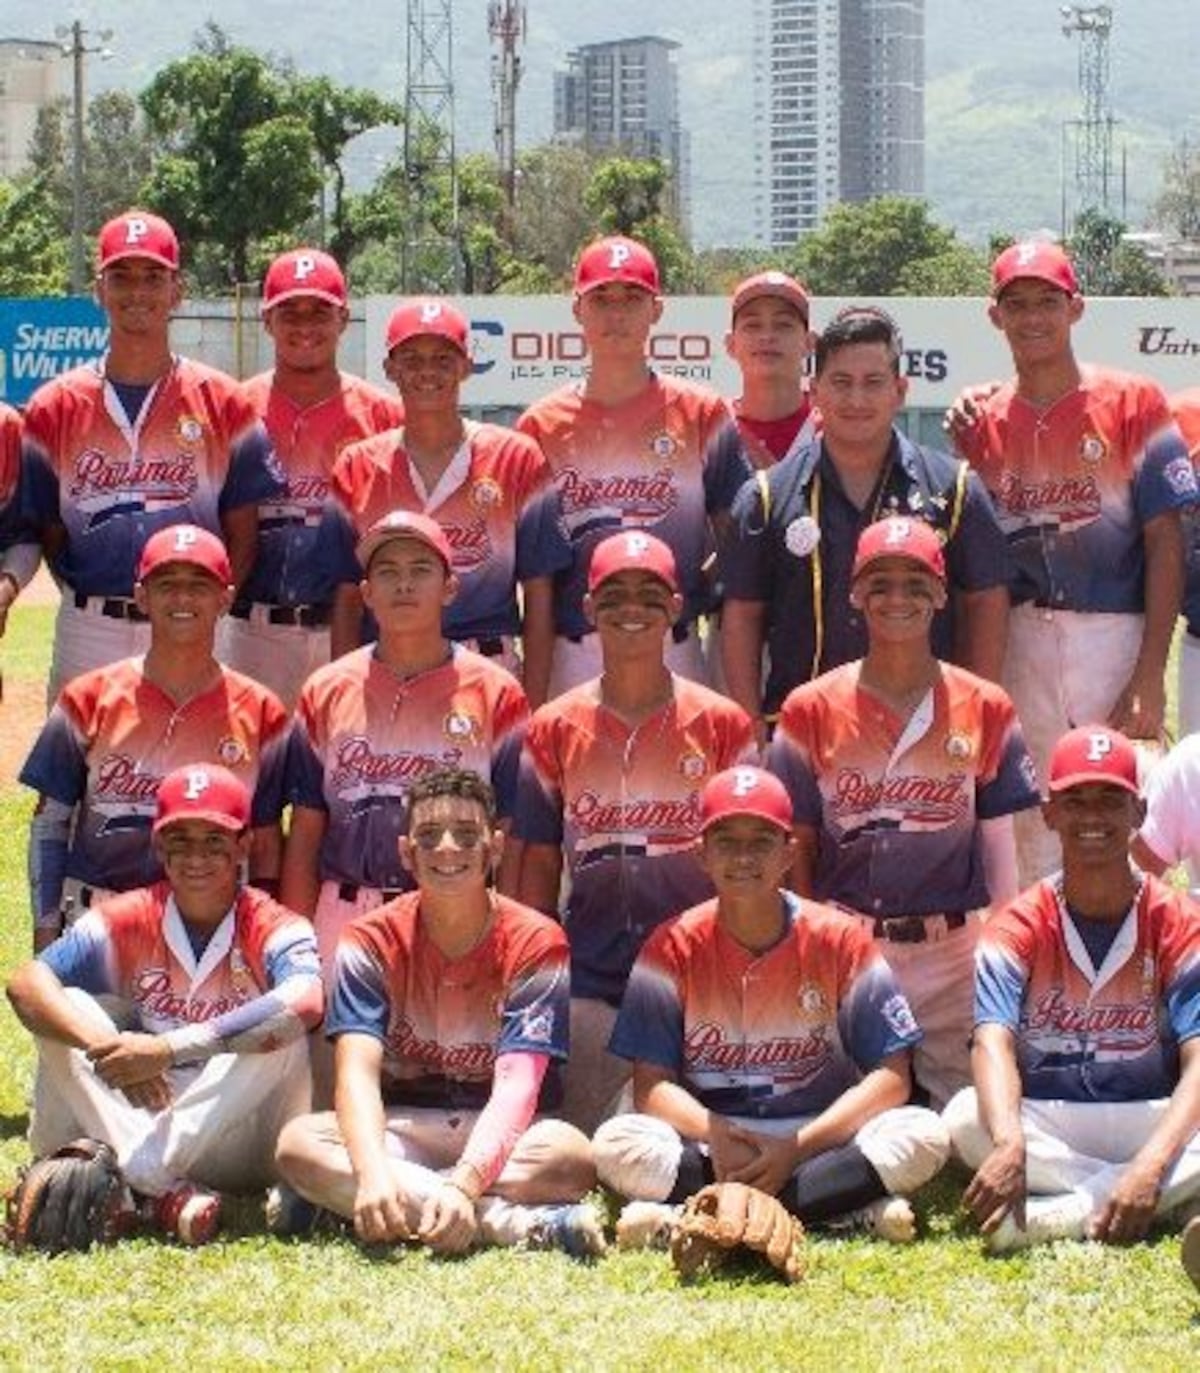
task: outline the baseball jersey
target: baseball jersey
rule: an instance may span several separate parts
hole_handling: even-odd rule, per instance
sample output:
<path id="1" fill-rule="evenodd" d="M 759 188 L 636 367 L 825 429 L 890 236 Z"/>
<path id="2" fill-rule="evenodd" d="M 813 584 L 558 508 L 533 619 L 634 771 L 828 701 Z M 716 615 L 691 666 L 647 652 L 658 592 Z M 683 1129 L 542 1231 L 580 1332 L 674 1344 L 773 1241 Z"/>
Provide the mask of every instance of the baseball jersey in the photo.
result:
<path id="1" fill-rule="evenodd" d="M 18 512 L 17 498 L 19 481 L 22 422 L 19 412 L 0 402 L 0 550 L 12 539 L 12 522 Z"/>
<path id="2" fill-rule="evenodd" d="M 1059 877 L 1042 880 L 984 924 L 976 954 L 976 1024 L 996 1023 L 1008 1027 L 1014 1035 L 1024 1097 L 1084 1101 L 1138 1101 L 1170 1097 L 1179 1079 L 1179 1044 L 1200 1034 L 1200 908 L 1184 894 L 1147 875 L 1102 965 L 1096 969 L 1064 904 Z"/>
<path id="3" fill-rule="evenodd" d="M 203 1058 L 217 1052 L 268 1052 L 314 1027 L 321 1020 L 322 994 L 315 940 L 310 923 L 253 888 L 241 887 L 231 908 L 198 953 L 166 881 L 111 898 L 93 908 L 39 956 L 64 986 L 79 988 L 96 997 L 117 999 L 116 1020 L 146 1033 L 166 1035 L 176 1063 Z"/>
<path id="4" fill-rule="evenodd" d="M 834 670 L 788 695 L 766 760 L 791 794 L 796 822 L 817 830 L 819 843 L 814 882 L 814 895 L 876 918 L 971 911 L 989 903 L 977 823 L 1038 805 L 1036 778 L 1012 703 L 1001 688 L 964 670 L 942 663 L 935 685 L 907 722 L 859 684 L 860 663 Z"/>
<path id="5" fill-rule="evenodd" d="M 246 600 L 282 606 L 329 605 L 336 586 L 336 557 L 328 540 L 321 537 L 322 516 L 330 497 L 330 477 L 337 455 L 350 444 L 403 422 L 403 408 L 399 400 L 358 378 L 341 372 L 337 391 L 311 404 L 296 403 L 274 384 L 274 373 L 266 372 L 243 383 L 243 396 L 264 423 L 286 482 L 283 492 L 259 505 L 257 561 L 240 593 Z"/>
<path id="6" fill-rule="evenodd" d="M 258 826 L 278 823 L 283 809 L 283 773 L 289 717 L 275 695 L 251 679 L 222 666 L 218 684 L 181 704 L 144 676 L 144 659 L 132 657 L 75 678 L 62 690 L 20 773 L 20 781 L 45 796 L 76 809 L 65 874 L 87 885 L 123 892 L 156 881 L 163 873 L 150 842 L 159 783 L 172 769 L 206 760 L 229 767 L 253 791 L 252 824 Z M 49 904 L 56 907 L 60 893 L 45 892 Z"/>
<path id="7" fill-rule="evenodd" d="M 770 948 L 756 954 L 723 930 L 714 898 L 692 909 L 653 932 L 635 963 L 609 1046 L 616 1055 L 665 1068 L 707 1108 L 723 1115 L 774 1118 L 817 1115 L 889 1056 L 915 1046 L 923 1038 L 909 1006 L 873 940 L 856 918 L 781 892 L 785 915 L 784 935 Z"/>
<path id="8" fill-rule="evenodd" d="M 699 835 L 699 791 L 713 774 L 754 757 L 753 724 L 732 701 L 692 681 L 674 676 L 672 698 L 638 727 L 631 727 L 598 700 L 598 682 L 585 683 L 539 709 L 531 719 L 522 753 L 514 833 L 521 841 L 562 846 L 572 882 L 564 916 L 571 949 L 573 995 L 618 1002 L 635 957 L 646 935 L 658 924 L 712 894 L 712 886 L 692 852 Z"/>
<path id="9" fill-rule="evenodd" d="M 444 663 L 407 679 L 399 676 L 378 658 L 374 645 L 355 650 L 314 673 L 301 692 L 288 746 L 286 793 L 290 802 L 324 812 L 329 817 L 318 866 L 322 879 L 396 891 L 410 890 L 413 880 L 400 864 L 397 841 L 403 827 L 405 794 L 418 779 L 447 767 L 470 769 L 492 782 L 501 818 L 512 814 L 522 734 L 528 715 L 527 701 L 517 681 L 496 663 L 454 644 Z"/>
<path id="10" fill-rule="evenodd" d="M 1013 601 L 1084 612 L 1140 613 L 1144 607 L 1144 525 L 1159 515 L 1193 504 L 1198 498 L 1197 480 L 1162 391 L 1148 379 L 1097 366 L 1084 366 L 1078 388 L 1041 410 L 1019 396 L 1011 380 L 983 404 L 981 418 L 959 444 L 988 487 L 1009 543 L 1013 566 Z"/>
<path id="11" fill-rule="evenodd" d="M 866 655 L 867 633 L 863 616 L 849 602 L 854 555 L 859 535 L 870 524 L 892 513 L 925 519 L 944 536 L 949 590 L 975 592 L 1006 585 L 1009 554 L 982 482 L 962 463 L 938 451 L 918 446 L 896 431 L 874 496 L 861 511 L 844 493 L 834 464 L 819 440 L 807 445 L 743 486 L 734 505 L 732 534 L 722 551 L 721 568 L 725 598 L 765 604 L 769 670 L 764 691 L 764 712 L 774 715 L 791 689 L 821 673 Z M 932 622 L 932 647 L 939 658 L 951 658 L 954 644 L 954 594 Z"/>
<path id="12" fill-rule="evenodd" d="M 1187 573 L 1183 609 L 1189 633 L 1200 637 L 1200 517 L 1193 506 L 1186 517 L 1187 529 Z M 1172 396 L 1170 402 L 1171 411 L 1189 453 L 1198 482 L 1200 482 L 1200 386 Z"/>
<path id="13" fill-rule="evenodd" d="M 814 408 L 810 397 L 805 394 L 799 407 L 788 415 L 771 419 L 759 419 L 745 414 L 740 401 L 735 400 L 731 406 L 738 436 L 748 460 L 756 470 L 770 468 L 803 446 L 819 437 L 821 413 Z"/>
<path id="14" fill-rule="evenodd" d="M 684 620 L 693 619 L 712 600 L 702 567 L 713 546 L 707 517 L 728 511 L 750 468 L 739 442 L 719 444 L 720 435 L 733 427 L 725 402 L 714 393 L 674 377 L 654 375 L 643 391 L 619 406 L 605 406 L 588 399 L 576 385 L 564 387 L 535 403 L 518 419 L 518 429 L 535 438 L 550 464 L 565 525 L 574 549 L 574 564 L 555 580 L 555 621 L 558 634 L 578 638 L 592 631 L 582 609 L 592 551 L 605 537 L 627 528 L 646 528 L 672 548 L 685 604 Z"/>
<path id="15" fill-rule="evenodd" d="M 148 394 L 137 421 L 131 424 L 100 363 L 77 368 L 39 387 L 26 410 L 22 458 L 21 509 L 39 539 L 60 522 L 67 532 L 60 549 L 51 548 L 48 559 L 57 578 L 78 594 L 130 597 L 144 542 L 160 527 L 191 522 L 221 536 L 220 514 L 279 495 L 285 482 L 264 429 L 231 377 L 190 359 L 178 358 Z"/>
<path id="16" fill-rule="evenodd" d="M 556 574 L 570 565 L 573 556 L 558 516 L 557 500 L 544 457 L 529 438 L 496 425 L 465 422 L 466 440 L 435 490 L 426 494 L 418 485 L 404 446 L 404 430 L 393 430 L 350 447 L 339 457 L 331 480 L 339 503 L 332 516 L 342 524 L 340 580 L 357 582 L 363 574 L 354 556 L 354 542 L 374 523 L 395 508 L 421 512 L 436 519 L 447 535 L 461 588 L 443 616 L 444 633 L 455 640 L 520 633 L 520 617 L 516 596 L 516 582 Z"/>
<path id="17" fill-rule="evenodd" d="M 386 1104 L 467 1109 L 483 1108 L 491 1093 L 497 1055 L 523 1051 L 565 1061 L 568 1046 L 569 994 L 566 940 L 560 928 L 548 918 L 504 896 L 492 895 L 494 919 L 480 941 L 459 959 L 446 957 L 426 933 L 419 911 L 420 893 L 410 892 L 350 923 L 339 937 L 326 1033 L 331 1038 L 346 1033 L 368 1034 L 382 1043 L 381 1093 Z M 557 1104 L 558 1077 L 552 1066 L 542 1084 L 541 1109 Z"/>
<path id="18" fill-rule="evenodd" d="M 1200 859 L 1200 734 L 1191 734 L 1181 740 L 1151 769 L 1144 785 L 1146 813 L 1139 836 L 1158 858 L 1169 866 Z"/>

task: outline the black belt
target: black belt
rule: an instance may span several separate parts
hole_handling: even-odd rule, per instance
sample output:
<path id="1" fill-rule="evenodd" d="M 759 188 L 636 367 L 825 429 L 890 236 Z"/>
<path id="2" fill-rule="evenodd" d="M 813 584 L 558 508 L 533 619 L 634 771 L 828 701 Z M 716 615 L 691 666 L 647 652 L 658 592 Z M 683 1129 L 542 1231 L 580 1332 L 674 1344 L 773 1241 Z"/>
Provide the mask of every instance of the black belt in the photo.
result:
<path id="1" fill-rule="evenodd" d="M 678 622 L 672 626 L 671 635 L 674 643 L 680 644 L 688 640 L 694 627 L 694 621 Z M 574 644 L 579 644 L 596 632 L 590 629 L 585 634 L 561 636 Z"/>
<path id="2" fill-rule="evenodd" d="M 473 640 L 475 651 L 482 655 L 490 658 L 503 657 L 506 652 L 506 646 L 502 636 L 475 636 Z"/>
<path id="3" fill-rule="evenodd" d="M 929 936 L 926 921 L 933 918 L 944 918 L 947 933 L 962 928 L 967 924 L 967 912 L 946 913 L 935 913 L 928 916 L 914 916 L 883 918 L 875 920 L 874 931 L 876 938 L 889 942 L 904 943 L 923 943 Z"/>
<path id="4" fill-rule="evenodd" d="M 364 889 L 373 889 L 367 884 L 359 884 L 352 882 L 340 882 L 338 888 L 338 895 L 340 900 L 344 902 L 352 902 L 356 901 L 360 892 Z M 382 901 L 389 901 L 403 894 L 402 889 L 379 889 Z"/>
<path id="5" fill-rule="evenodd" d="M 105 617 L 143 623 L 147 621 L 147 617 L 131 599 L 115 597 L 91 597 L 76 591 L 73 595 L 74 604 L 77 609 L 86 610 L 91 602 L 98 603 L 100 613 Z"/>
<path id="6" fill-rule="evenodd" d="M 329 606 L 308 605 L 291 607 L 287 606 L 265 605 L 267 622 L 274 625 L 285 625 L 315 628 L 329 625 L 331 613 Z M 253 603 L 239 601 L 234 603 L 229 612 L 231 616 L 244 620 L 249 620 L 253 610 Z"/>

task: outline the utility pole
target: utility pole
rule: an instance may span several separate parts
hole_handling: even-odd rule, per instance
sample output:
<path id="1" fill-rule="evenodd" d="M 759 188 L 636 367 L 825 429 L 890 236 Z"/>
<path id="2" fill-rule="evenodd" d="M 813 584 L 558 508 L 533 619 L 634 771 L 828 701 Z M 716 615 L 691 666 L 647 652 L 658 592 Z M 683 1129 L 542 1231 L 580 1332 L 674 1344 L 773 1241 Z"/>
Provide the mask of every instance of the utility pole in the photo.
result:
<path id="1" fill-rule="evenodd" d="M 87 46 L 88 33 L 78 18 L 69 26 L 58 26 L 55 31 L 63 54 L 72 58 L 73 67 L 72 170 L 71 293 L 76 296 L 84 294 L 88 274 L 83 250 L 84 128 L 84 60 L 87 55 L 95 54 L 106 60 L 113 55 L 107 45 L 113 35 L 110 29 L 101 30 L 97 36 L 99 41 L 95 46 Z"/>
<path id="2" fill-rule="evenodd" d="M 492 61 L 492 80 L 494 96 L 494 132 L 497 160 L 511 236 L 515 210 L 516 174 L 516 98 L 521 76 L 521 60 L 517 51 L 518 44 L 524 40 L 526 29 L 526 6 L 518 0 L 490 0 L 488 16 L 489 33 L 495 45 Z"/>
<path id="3" fill-rule="evenodd" d="M 429 258 L 439 250 L 449 250 L 449 283 L 456 292 L 461 285 L 462 267 L 459 223 L 459 199 L 454 121 L 453 48 L 452 0 L 407 0 L 405 119 L 403 139 L 403 157 L 410 223 L 402 247 L 401 273 L 402 289 L 407 293 L 443 288 L 446 283 L 430 279 L 436 275 Z M 439 172 L 448 177 L 450 197 L 450 222 L 448 232 L 441 235 L 434 230 L 421 197 L 428 174 Z"/>

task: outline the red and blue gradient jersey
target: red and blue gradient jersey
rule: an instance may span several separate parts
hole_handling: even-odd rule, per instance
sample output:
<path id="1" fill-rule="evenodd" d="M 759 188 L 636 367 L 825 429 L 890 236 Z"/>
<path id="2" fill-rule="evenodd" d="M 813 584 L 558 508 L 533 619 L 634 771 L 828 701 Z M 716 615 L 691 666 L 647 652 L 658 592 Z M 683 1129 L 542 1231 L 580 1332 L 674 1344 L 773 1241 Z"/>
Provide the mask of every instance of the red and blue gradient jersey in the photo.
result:
<path id="1" fill-rule="evenodd" d="M 853 916 L 780 892 L 785 924 L 781 939 L 764 952 L 754 953 L 725 932 L 713 898 L 658 929 L 649 937 L 633 969 L 610 1044 L 611 1051 L 630 1060 L 651 1063 L 669 1072 L 707 1108 L 726 1116 L 785 1118 L 818 1115 L 887 1057 L 915 1046 L 923 1038 L 910 1008 L 872 937 Z"/>
<path id="2" fill-rule="evenodd" d="M 19 514 L 19 483 L 22 423 L 19 412 L 0 402 L 0 551 L 17 541 L 17 521 Z"/>
<path id="3" fill-rule="evenodd" d="M 322 517 L 330 500 L 330 476 L 339 453 L 353 443 L 402 423 L 403 407 L 399 399 L 352 375 L 341 373 L 335 392 L 309 405 L 295 402 L 274 384 L 274 373 L 266 372 L 243 383 L 243 394 L 255 413 L 263 420 L 287 485 L 283 491 L 259 506 L 257 561 L 240 592 L 247 600 L 275 605 L 329 605 L 337 583 L 336 551 L 322 534 Z"/>
<path id="4" fill-rule="evenodd" d="M 482 939 L 461 958 L 447 958 L 426 933 L 420 914 L 420 893 L 410 892 L 349 924 L 338 940 L 326 1034 L 331 1038 L 347 1033 L 368 1034 L 383 1044 L 381 1087 L 385 1103 L 461 1109 L 482 1109 L 491 1094 L 496 1056 L 521 1051 L 565 1061 L 568 1047 L 569 977 L 565 934 L 552 920 L 506 897 L 492 895 L 493 919 Z M 548 1109 L 558 1091 L 557 1074 L 551 1070 L 543 1084 L 540 1106 Z"/>
<path id="5" fill-rule="evenodd" d="M 1064 902 L 1058 877 L 1041 881 L 984 924 L 976 955 L 975 1024 L 1002 1024 L 1014 1033 L 1024 1097 L 1113 1102 L 1169 1098 L 1180 1079 L 1180 1044 L 1200 1034 L 1200 907 L 1186 895 L 1147 875 L 1101 966 L 1097 970 Z"/>
<path id="6" fill-rule="evenodd" d="M 455 644 L 443 664 L 403 679 L 378 659 L 374 645 L 357 650 L 316 671 L 304 686 L 296 710 L 288 750 L 286 791 L 289 802 L 325 812 L 328 822 L 320 856 L 321 879 L 399 891 L 411 889 L 412 878 L 401 865 L 396 842 L 403 829 L 405 795 L 418 779 L 444 768 L 462 768 L 476 772 L 494 786 L 500 817 L 512 816 L 522 736 L 529 708 L 521 687 L 512 675 L 490 660 Z"/>
<path id="7" fill-rule="evenodd" d="M 513 834 L 525 842 L 562 846 L 572 882 L 564 916 L 571 947 L 573 994 L 618 1003 L 636 954 L 650 929 L 713 893 L 693 850 L 699 835 L 699 793 L 711 775 L 754 758 L 753 725 L 744 711 L 721 694 L 675 675 L 671 700 L 634 729 L 599 701 L 598 681 L 586 683 L 540 708 L 530 720 L 523 751 Z"/>
<path id="8" fill-rule="evenodd" d="M 178 358 L 148 394 L 136 423 L 130 422 L 116 393 L 98 365 L 79 367 L 39 388 L 30 401 L 24 420 L 21 513 L 39 539 L 60 523 L 67 533 L 61 548 L 49 547 L 49 561 L 57 578 L 76 593 L 130 598 L 142 549 L 150 534 L 170 525 L 190 522 L 221 536 L 220 516 L 226 511 L 267 500 L 281 493 L 285 482 L 265 430 L 232 378 L 193 360 Z"/>
<path id="9" fill-rule="evenodd" d="M 672 547 L 685 604 L 684 620 L 692 620 L 712 602 L 703 568 L 713 546 L 709 517 L 728 512 L 741 485 L 752 473 L 725 402 L 715 393 L 676 378 L 655 375 L 638 395 L 618 406 L 605 406 L 587 398 L 576 386 L 563 387 L 534 404 L 519 418 L 518 429 L 536 439 L 551 466 L 562 515 L 575 552 L 573 565 L 555 581 L 555 628 L 560 635 L 578 637 L 592 631 L 582 609 L 592 551 L 605 537 L 629 528 L 645 528 Z"/>
<path id="10" fill-rule="evenodd" d="M 874 917 L 966 912 L 990 903 L 978 832 L 978 822 L 1038 805 L 1036 777 L 1012 703 L 1001 688 L 962 669 L 941 662 L 936 684 L 907 721 L 860 684 L 859 663 L 850 663 L 797 688 L 786 698 L 767 763 L 790 791 L 796 823 L 816 829 L 819 843 L 814 880 L 814 895 Z"/>
<path id="11" fill-rule="evenodd" d="M 958 443 L 992 494 L 998 520 L 1009 542 L 1014 571 L 1013 600 L 1084 612 L 1140 613 L 1144 607 L 1144 526 L 1159 515 L 1194 504 L 1200 493 L 1186 448 L 1163 393 L 1149 379 L 1095 366 L 1083 366 L 1079 386 L 1048 407 L 1036 407 L 1018 395 L 1011 381 L 985 402 L 979 422 Z"/>
<path id="12" fill-rule="evenodd" d="M 241 887 L 229 912 L 205 941 L 197 940 L 184 921 L 166 882 L 118 895 L 94 907 L 39 956 L 64 986 L 79 988 L 98 998 L 116 998 L 118 1023 L 131 1018 L 133 1027 L 148 1033 L 170 1035 L 178 1047 L 177 1061 L 219 1050 L 266 1052 L 287 1042 L 321 1021 L 322 995 L 315 939 L 309 922 L 253 888 Z"/>
<path id="13" fill-rule="evenodd" d="M 520 633 L 520 617 L 516 596 L 517 582 L 562 573 L 572 562 L 572 551 L 559 518 L 557 499 L 545 458 L 529 438 L 495 425 L 467 422 L 464 448 L 451 462 L 462 470 L 449 473 L 426 497 L 415 486 L 403 430 L 394 430 L 348 448 L 339 459 L 333 475 L 333 489 L 338 501 L 333 518 L 340 516 L 341 580 L 357 582 L 363 574 L 354 556 L 354 544 L 371 525 L 394 509 L 422 512 L 437 520 L 447 535 L 460 588 L 452 605 L 445 610 L 443 627 L 447 637 L 458 640 Z"/>
<path id="14" fill-rule="evenodd" d="M 252 825 L 277 824 L 283 811 L 283 776 L 289 720 L 280 700 L 254 680 L 222 666 L 218 683 L 181 704 L 144 676 L 142 658 L 132 658 L 78 676 L 62 690 L 22 769 L 19 780 L 39 793 L 75 809 L 65 874 L 91 886 L 122 892 L 157 880 L 163 872 L 150 843 L 159 783 L 173 769 L 196 762 L 220 763 L 239 776 L 253 794 Z"/>

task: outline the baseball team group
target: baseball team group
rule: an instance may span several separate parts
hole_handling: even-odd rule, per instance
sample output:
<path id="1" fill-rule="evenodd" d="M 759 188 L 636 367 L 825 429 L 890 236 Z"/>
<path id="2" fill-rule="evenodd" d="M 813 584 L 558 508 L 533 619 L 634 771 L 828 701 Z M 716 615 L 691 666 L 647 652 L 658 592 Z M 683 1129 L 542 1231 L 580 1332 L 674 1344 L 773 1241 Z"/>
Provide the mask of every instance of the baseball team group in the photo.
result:
<path id="1" fill-rule="evenodd" d="M 665 306 L 653 253 L 626 236 L 593 241 L 577 258 L 572 299 L 590 370 L 532 405 L 511 428 L 465 418 L 459 396 L 472 371 L 469 322 L 449 298 L 405 299 L 381 339 L 391 395 L 338 367 L 349 311 L 344 273 L 324 251 L 297 247 L 270 263 L 261 299 L 274 367 L 244 383 L 170 350 L 170 320 L 181 299 L 180 244 L 167 221 L 134 208 L 101 229 L 94 290 L 111 330 L 105 357 L 46 382 L 21 414 L 0 408 L 0 624 L 43 558 L 60 587 L 46 716 L 19 776 L 38 796 L 27 839 L 33 951 L 6 989 L 37 1050 L 28 1165 L 8 1201 L 8 1241 L 53 1252 L 141 1231 L 200 1245 L 219 1233 L 223 1194 L 264 1192 L 267 1228 L 283 1236 L 344 1227 L 367 1243 L 412 1242 L 442 1253 L 513 1244 L 596 1257 L 610 1244 L 670 1248 L 684 1273 L 745 1245 L 797 1278 L 805 1227 L 915 1240 L 913 1194 L 955 1158 L 969 1180 L 962 1200 L 994 1253 L 1060 1239 L 1128 1244 L 1158 1225 L 1181 1228 L 1183 1268 L 1200 1288 L 1200 911 L 1175 869 L 1200 855 L 1200 560 L 1191 547 L 1200 496 L 1200 389 L 1169 399 L 1148 379 L 1076 359 L 1071 332 L 1086 308 L 1070 258 L 1050 241 L 1018 242 L 995 258 L 987 323 L 1007 340 L 1014 374 L 966 388 L 946 417 L 947 452 L 913 442 L 897 424 L 907 393 L 895 321 L 869 305 L 843 309 L 815 334 L 805 286 L 775 269 L 752 274 L 733 291 L 725 346 L 742 377 L 736 400 L 652 369 L 646 343 Z M 1163 746 L 1168 658 L 1181 613 L 1178 746 Z"/>

